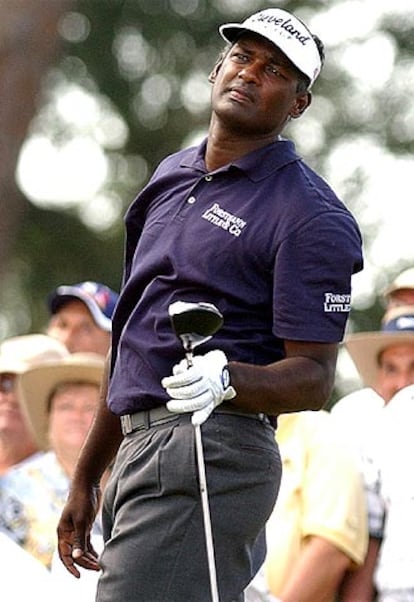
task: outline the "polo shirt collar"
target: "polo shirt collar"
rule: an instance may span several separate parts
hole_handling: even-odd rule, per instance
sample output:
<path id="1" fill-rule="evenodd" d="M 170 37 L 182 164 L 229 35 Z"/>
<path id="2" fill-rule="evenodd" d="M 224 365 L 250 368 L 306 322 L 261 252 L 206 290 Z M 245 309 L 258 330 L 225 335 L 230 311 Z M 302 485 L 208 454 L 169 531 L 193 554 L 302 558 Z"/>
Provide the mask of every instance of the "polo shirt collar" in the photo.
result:
<path id="1" fill-rule="evenodd" d="M 214 172 L 217 173 L 235 168 L 242 171 L 253 181 L 259 181 L 266 178 L 276 170 L 292 162 L 299 160 L 293 141 L 281 138 L 266 146 L 253 151 Z M 205 161 L 204 161 L 207 139 L 204 139 L 199 146 L 191 148 L 181 162 L 181 167 L 190 168 L 206 173 Z"/>

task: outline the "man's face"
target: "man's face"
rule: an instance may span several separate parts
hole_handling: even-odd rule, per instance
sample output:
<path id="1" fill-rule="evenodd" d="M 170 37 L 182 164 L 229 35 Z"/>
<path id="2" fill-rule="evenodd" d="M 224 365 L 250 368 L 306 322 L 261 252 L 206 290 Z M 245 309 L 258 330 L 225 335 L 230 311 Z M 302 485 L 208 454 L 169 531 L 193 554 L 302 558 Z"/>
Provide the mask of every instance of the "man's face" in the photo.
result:
<path id="1" fill-rule="evenodd" d="M 87 306 L 81 300 L 73 299 L 65 303 L 51 318 L 47 330 L 47 334 L 57 339 L 64 344 L 71 353 L 78 352 L 94 352 L 103 355 L 107 354 L 110 344 L 110 334 L 97 326 Z"/>
<path id="2" fill-rule="evenodd" d="M 278 134 L 287 122 L 290 116 L 295 117 L 299 116 L 311 101 L 308 92 L 298 94 L 297 90 L 299 73 L 286 56 L 273 44 L 261 37 L 253 34 L 245 34 L 233 46 L 211 74 L 210 78 L 214 83 L 212 98 L 213 113 L 229 128 L 241 133 L 261 135 Z"/>
<path id="3" fill-rule="evenodd" d="M 412 344 L 400 344 L 389 347 L 382 352 L 379 358 L 379 367 L 376 390 L 387 404 L 397 392 L 406 386 L 414 384 L 414 343 Z"/>
<path id="4" fill-rule="evenodd" d="M 19 444 L 25 441 L 34 447 L 34 441 L 21 410 L 16 388 L 16 384 L 17 378 L 16 374 L 10 373 L 4 373 L 0 375 L 0 436 L 7 436 L 10 445 L 14 437 Z"/>
<path id="5" fill-rule="evenodd" d="M 389 296 L 387 304 L 387 310 L 393 307 L 401 306 L 406 305 L 414 305 L 414 289 L 406 288 L 408 289 L 399 289 L 391 293 Z"/>

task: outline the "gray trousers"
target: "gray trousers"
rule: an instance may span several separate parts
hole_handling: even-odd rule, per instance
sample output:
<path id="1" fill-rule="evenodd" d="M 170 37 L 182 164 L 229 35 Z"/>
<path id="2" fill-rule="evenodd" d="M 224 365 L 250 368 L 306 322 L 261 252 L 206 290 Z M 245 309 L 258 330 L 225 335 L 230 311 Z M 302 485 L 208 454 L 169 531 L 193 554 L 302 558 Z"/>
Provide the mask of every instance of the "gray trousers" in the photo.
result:
<path id="1" fill-rule="evenodd" d="M 211 602 L 209 574 L 196 460 L 194 430 L 189 415 L 180 415 L 160 425 L 126 435 L 122 443 L 110 478 L 105 490 L 103 509 L 103 522 L 105 545 L 100 561 L 103 569 L 98 585 L 96 602 Z M 280 484 L 281 464 L 273 429 L 269 424 L 250 417 L 214 413 L 202 427 L 202 433 L 215 553 L 220 602 L 243 602 L 243 591 L 263 562 L 265 554 L 265 524 L 273 508 Z"/>

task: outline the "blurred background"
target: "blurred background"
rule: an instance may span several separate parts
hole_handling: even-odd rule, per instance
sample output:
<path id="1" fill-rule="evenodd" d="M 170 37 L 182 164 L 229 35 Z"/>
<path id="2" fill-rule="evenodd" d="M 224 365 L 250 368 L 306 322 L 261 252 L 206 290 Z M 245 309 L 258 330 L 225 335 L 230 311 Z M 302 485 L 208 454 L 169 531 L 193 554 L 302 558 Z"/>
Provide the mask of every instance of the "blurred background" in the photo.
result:
<path id="1" fill-rule="evenodd" d="M 291 124 L 285 134 L 293 138 L 301 155 L 327 179 L 357 218 L 364 235 L 366 269 L 353 280 L 354 299 L 349 329 L 354 331 L 378 329 L 383 311 L 381 290 L 399 271 L 414 264 L 412 189 L 414 134 L 414 4 L 412 0 L 313 0 L 308 2 L 239 0 L 0 0 L 0 338 L 42 330 L 47 320 L 46 296 L 56 285 L 90 279 L 102 281 L 118 291 L 121 277 L 124 212 L 162 157 L 203 137 L 208 127 L 210 88 L 207 77 L 223 45 L 216 28 L 223 22 L 243 20 L 248 14 L 273 5 L 296 12 L 325 43 L 326 65 L 316 85 L 312 104 L 304 118 Z M 338 366 L 337 390 L 342 394 L 356 387 L 358 380 L 349 359 L 342 353 Z"/>

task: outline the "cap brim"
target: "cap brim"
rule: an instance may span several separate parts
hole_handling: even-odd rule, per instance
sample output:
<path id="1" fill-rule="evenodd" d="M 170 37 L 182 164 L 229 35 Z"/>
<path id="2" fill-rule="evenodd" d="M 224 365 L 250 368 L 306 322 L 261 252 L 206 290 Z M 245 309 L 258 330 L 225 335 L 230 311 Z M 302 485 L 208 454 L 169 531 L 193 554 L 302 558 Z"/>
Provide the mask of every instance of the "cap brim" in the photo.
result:
<path id="1" fill-rule="evenodd" d="M 405 283 L 401 285 L 397 284 L 393 284 L 384 289 L 383 293 L 383 297 L 387 298 L 390 295 L 396 291 L 409 290 L 414 290 L 414 283 L 410 284 Z"/>
<path id="2" fill-rule="evenodd" d="M 352 359 L 362 380 L 366 386 L 374 387 L 376 384 L 379 366 L 378 361 L 379 356 L 382 351 L 387 348 L 396 345 L 410 344 L 414 346 L 414 331 L 408 332 L 374 332 L 358 333 L 350 336 L 344 341 L 344 345 Z"/>
<path id="3" fill-rule="evenodd" d="M 245 27 L 237 23 L 227 23 L 219 27 L 219 32 L 224 40 L 230 43 L 234 43 L 241 34 L 248 31 Z"/>

